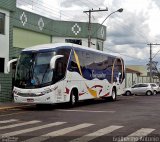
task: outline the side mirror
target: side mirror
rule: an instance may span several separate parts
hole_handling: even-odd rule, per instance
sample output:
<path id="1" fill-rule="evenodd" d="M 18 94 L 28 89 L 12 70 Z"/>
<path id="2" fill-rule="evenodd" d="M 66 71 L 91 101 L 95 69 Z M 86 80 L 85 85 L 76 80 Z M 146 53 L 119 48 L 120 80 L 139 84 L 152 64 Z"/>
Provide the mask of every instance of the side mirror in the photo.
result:
<path id="1" fill-rule="evenodd" d="M 10 60 L 7 64 L 7 72 L 9 73 L 10 72 L 10 68 L 11 64 L 17 61 L 19 59 L 14 59 Z"/>
<path id="2" fill-rule="evenodd" d="M 53 57 L 52 56 L 50 63 L 50 69 L 54 69 L 55 67 L 56 60 L 60 58 L 64 57 L 64 55 L 57 55 Z"/>

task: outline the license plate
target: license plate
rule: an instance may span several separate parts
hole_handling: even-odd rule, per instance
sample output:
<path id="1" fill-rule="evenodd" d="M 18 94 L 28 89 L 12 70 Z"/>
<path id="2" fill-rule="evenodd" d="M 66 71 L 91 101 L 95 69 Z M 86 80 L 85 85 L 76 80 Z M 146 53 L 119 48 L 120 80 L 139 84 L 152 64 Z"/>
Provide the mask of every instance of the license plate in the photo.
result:
<path id="1" fill-rule="evenodd" d="M 27 99 L 27 102 L 31 102 L 30 103 L 35 101 L 33 100 L 35 99 Z"/>

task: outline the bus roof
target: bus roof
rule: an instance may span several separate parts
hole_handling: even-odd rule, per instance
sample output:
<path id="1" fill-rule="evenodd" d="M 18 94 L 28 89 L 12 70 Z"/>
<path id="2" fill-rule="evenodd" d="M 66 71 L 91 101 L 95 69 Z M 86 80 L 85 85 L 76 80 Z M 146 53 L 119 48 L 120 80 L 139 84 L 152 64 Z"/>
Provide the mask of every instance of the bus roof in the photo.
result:
<path id="1" fill-rule="evenodd" d="M 66 46 L 64 47 L 71 47 L 76 48 L 83 49 L 99 53 L 104 54 L 110 55 L 111 56 L 116 57 L 116 56 L 109 54 L 105 53 L 107 52 L 102 51 L 87 47 L 71 43 L 52 43 L 48 44 L 43 44 L 30 47 L 23 49 L 22 52 L 25 51 L 23 52 L 28 51 L 37 51 L 44 50 L 42 51 L 46 50 L 50 50 L 49 49 L 53 50 L 55 48 L 62 47 Z M 121 58 L 120 56 L 119 58 Z"/>

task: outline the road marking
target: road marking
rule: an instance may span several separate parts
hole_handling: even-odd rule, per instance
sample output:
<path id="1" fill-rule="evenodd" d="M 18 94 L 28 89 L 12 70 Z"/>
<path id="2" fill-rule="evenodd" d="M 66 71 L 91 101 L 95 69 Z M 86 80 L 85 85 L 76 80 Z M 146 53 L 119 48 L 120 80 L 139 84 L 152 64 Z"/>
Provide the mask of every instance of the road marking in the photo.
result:
<path id="1" fill-rule="evenodd" d="M 25 122 L 16 124 L 9 125 L 0 127 L 0 130 L 5 129 L 12 128 L 20 126 L 28 125 L 29 124 L 33 124 L 41 122 L 41 121 L 34 120 L 34 121 Z"/>
<path id="2" fill-rule="evenodd" d="M 149 134 L 156 129 L 146 128 L 140 128 L 142 129 L 138 130 L 135 132 L 131 134 L 126 137 L 123 138 L 118 141 L 119 142 L 127 141 L 136 142 L 138 141 Z"/>
<path id="3" fill-rule="evenodd" d="M 17 114 L 26 113 L 28 112 L 18 112 L 16 113 L 12 113 L 8 114 L 0 115 L 0 117 L 8 116 Z"/>
<path id="4" fill-rule="evenodd" d="M 79 138 L 69 141 L 72 142 L 87 142 L 92 140 L 98 137 L 102 136 L 106 134 L 108 134 L 114 131 L 123 127 L 124 126 L 117 126 L 113 125 L 108 127 L 107 127 L 94 132 L 83 136 Z"/>
<path id="5" fill-rule="evenodd" d="M 41 136 L 40 137 L 36 137 L 29 139 L 23 142 L 34 142 L 32 141 L 36 142 L 39 142 L 47 140 L 52 137 L 61 136 L 68 133 L 78 130 L 84 128 L 94 125 L 95 124 L 86 123 L 82 123 L 84 124 L 80 124 L 75 126 L 69 127 L 55 131 L 49 133 Z"/>
<path id="6" fill-rule="evenodd" d="M 85 112 L 98 113 L 115 113 L 115 111 L 98 111 L 94 110 L 96 111 L 88 110 L 74 110 L 76 109 L 72 110 L 62 109 L 56 109 L 59 111 L 74 112 Z"/>
<path id="7" fill-rule="evenodd" d="M 20 130 L 7 133 L 0 135 L 3 136 L 13 136 L 26 133 L 29 132 L 30 132 L 42 129 L 51 127 L 61 125 L 67 122 L 54 122 L 56 123 L 52 123 L 39 126 L 31 128 Z"/>
<path id="8" fill-rule="evenodd" d="M 8 123 L 18 121 L 17 119 L 12 119 L 8 120 L 0 121 L 0 124 Z"/>

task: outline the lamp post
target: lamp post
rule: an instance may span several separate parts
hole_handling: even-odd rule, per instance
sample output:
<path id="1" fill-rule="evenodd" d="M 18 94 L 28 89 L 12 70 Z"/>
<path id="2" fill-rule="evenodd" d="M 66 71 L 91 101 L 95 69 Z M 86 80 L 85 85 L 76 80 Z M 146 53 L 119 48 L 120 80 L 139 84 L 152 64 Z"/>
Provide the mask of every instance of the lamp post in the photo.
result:
<path id="1" fill-rule="evenodd" d="M 117 12 L 121 12 L 119 13 L 123 12 L 123 8 L 121 8 L 111 13 L 106 17 L 98 28 L 99 29 L 95 29 L 97 30 L 91 35 L 93 35 L 100 29 L 102 24 L 113 14 Z M 87 41 L 90 41 L 91 44 L 91 39 L 89 40 Z M 89 37 L 91 38 L 91 36 Z"/>
<path id="2" fill-rule="evenodd" d="M 109 14 L 104 20 L 101 24 L 102 25 L 106 20 L 107 18 L 108 20 L 108 16 L 109 17 L 113 14 L 117 12 L 121 12 L 119 13 L 123 12 L 123 8 L 121 8 Z"/>

